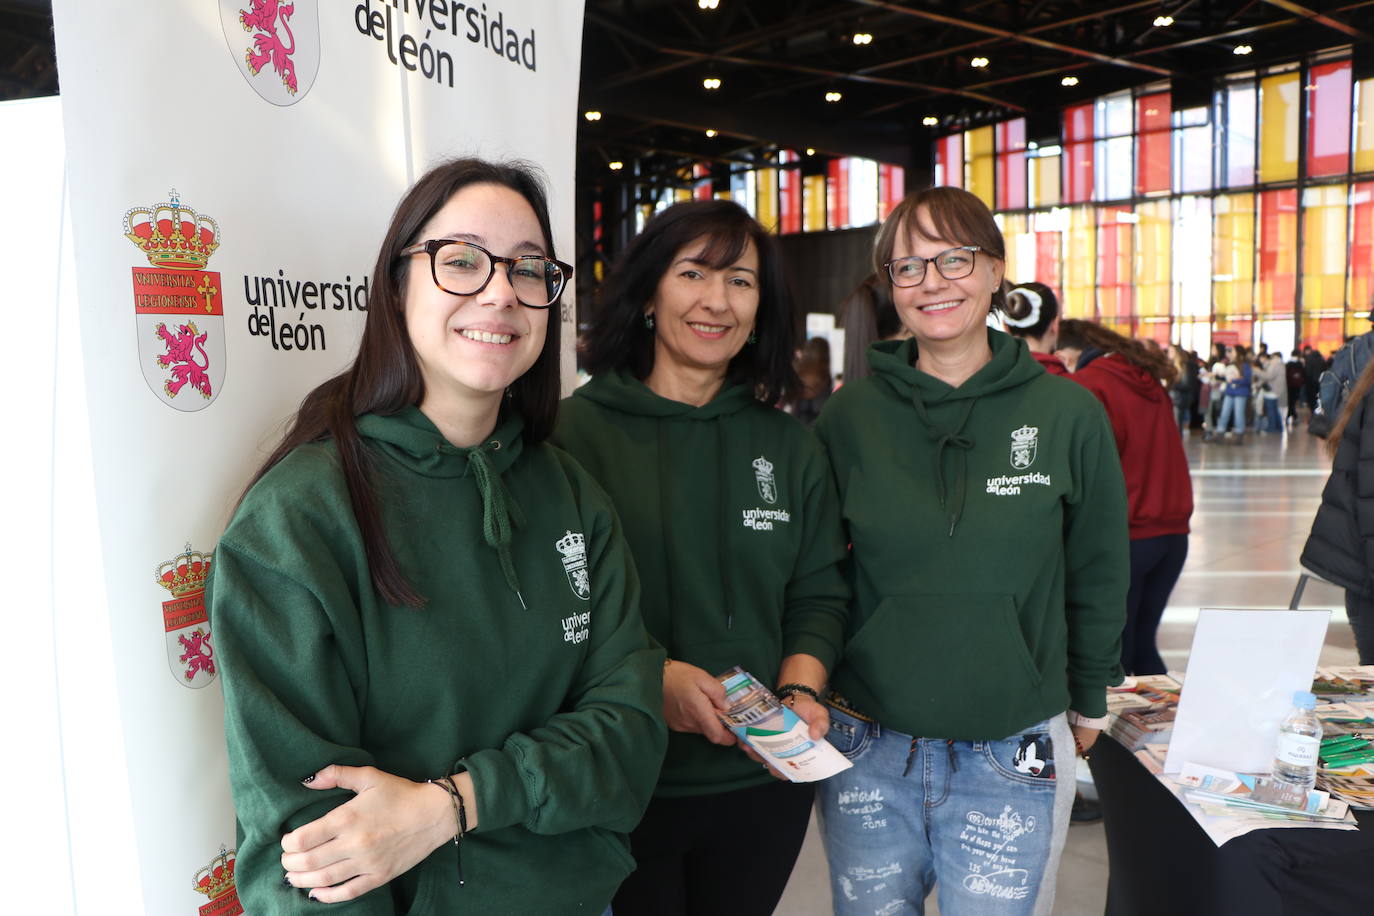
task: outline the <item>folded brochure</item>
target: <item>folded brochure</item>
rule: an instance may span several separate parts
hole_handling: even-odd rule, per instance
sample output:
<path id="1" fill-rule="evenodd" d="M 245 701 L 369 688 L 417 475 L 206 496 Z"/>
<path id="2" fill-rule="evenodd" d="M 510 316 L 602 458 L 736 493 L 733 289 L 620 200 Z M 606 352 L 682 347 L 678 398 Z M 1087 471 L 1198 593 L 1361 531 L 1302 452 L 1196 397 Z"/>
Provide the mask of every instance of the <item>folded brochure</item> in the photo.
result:
<path id="1" fill-rule="evenodd" d="M 794 783 L 816 782 L 852 767 L 852 763 L 824 739 L 815 740 L 810 737 L 808 724 L 782 703 L 766 686 L 740 667 L 736 666 L 718 677 L 726 691 L 727 710 L 721 714 L 722 721 L 739 739 L 747 744 L 778 772 Z"/>

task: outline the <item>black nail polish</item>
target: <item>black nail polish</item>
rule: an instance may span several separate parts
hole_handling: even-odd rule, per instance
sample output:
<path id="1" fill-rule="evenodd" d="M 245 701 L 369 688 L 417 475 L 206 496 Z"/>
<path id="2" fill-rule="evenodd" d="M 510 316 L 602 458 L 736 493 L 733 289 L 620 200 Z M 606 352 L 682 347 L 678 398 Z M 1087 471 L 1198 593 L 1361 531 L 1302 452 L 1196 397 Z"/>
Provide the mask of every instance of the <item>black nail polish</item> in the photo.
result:
<path id="1" fill-rule="evenodd" d="M 292 886 L 288 876 L 284 875 L 282 879 L 282 884 L 285 886 L 290 887 Z"/>
<path id="2" fill-rule="evenodd" d="M 316 774 L 313 773 L 305 777 L 300 780 L 301 784 L 309 786 L 316 778 Z"/>

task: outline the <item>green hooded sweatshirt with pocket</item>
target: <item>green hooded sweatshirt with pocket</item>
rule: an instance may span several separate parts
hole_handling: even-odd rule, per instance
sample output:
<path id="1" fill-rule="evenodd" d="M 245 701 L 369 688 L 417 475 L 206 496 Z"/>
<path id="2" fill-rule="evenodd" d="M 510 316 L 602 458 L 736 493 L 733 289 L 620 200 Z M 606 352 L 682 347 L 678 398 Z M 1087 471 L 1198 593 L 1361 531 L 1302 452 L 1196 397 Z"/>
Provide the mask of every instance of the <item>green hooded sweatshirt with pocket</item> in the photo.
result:
<path id="1" fill-rule="evenodd" d="M 477 449 L 452 447 L 418 409 L 387 416 L 366 415 L 357 419 L 387 540 L 407 581 L 427 600 L 422 608 L 390 605 L 374 590 L 361 537 L 332 440 L 300 446 L 267 472 L 249 491 L 216 548 L 208 600 L 217 660 L 222 665 L 230 780 L 239 823 L 237 870 L 239 897 L 248 913 L 584 913 L 599 916 L 632 866 L 626 835 L 636 825 L 652 793 L 667 738 L 661 715 L 662 649 L 652 644 L 639 615 L 637 578 L 609 498 L 573 460 L 550 445 L 525 446 L 519 416 L 508 417 Z M 299 781 L 329 764 L 371 766 L 418 782 L 462 769 L 472 774 L 479 825 L 456 846 L 447 842 L 411 870 L 355 900 L 323 908 L 282 883 L 282 835 L 321 816 L 353 797 L 344 790 L 312 791 Z"/>
<path id="2" fill-rule="evenodd" d="M 726 384 L 708 404 L 698 407 L 661 397 L 626 372 L 613 372 L 597 377 L 563 402 L 554 439 L 608 489 L 624 526 L 643 585 L 642 607 L 647 628 L 670 656 L 717 674 L 739 664 L 768 684 L 775 684 L 783 656 L 808 653 L 832 668 L 842 644 L 848 592 L 839 566 L 845 554 L 835 493 L 826 458 L 814 437 L 790 415 L 757 402 L 748 386 Z M 670 732 L 668 752 L 656 794 L 666 797 L 702 795 L 769 783 L 771 777 L 737 748 L 712 745 L 702 735 Z"/>
<path id="3" fill-rule="evenodd" d="M 996 740 L 1071 708 L 1088 717 L 1105 715 L 1105 687 L 1121 682 L 1119 659 L 1129 575 L 1126 492 L 1111 428 L 1100 404 L 1080 385 L 1045 373 L 1021 341 L 990 329 L 991 361 L 957 388 L 915 369 L 915 341 L 881 342 L 868 350 L 873 375 L 844 386 L 829 400 L 816 428 L 832 460 L 852 549 L 850 571 L 854 595 L 843 660 L 830 681 L 855 709 L 904 734 L 960 740 Z"/>

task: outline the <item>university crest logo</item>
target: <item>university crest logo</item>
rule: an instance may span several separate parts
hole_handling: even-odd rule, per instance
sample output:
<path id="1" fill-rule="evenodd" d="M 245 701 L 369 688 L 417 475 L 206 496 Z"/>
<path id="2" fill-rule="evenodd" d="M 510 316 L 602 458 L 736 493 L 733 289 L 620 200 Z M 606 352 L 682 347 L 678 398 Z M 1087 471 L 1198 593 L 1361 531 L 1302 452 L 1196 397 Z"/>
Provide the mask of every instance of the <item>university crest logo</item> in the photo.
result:
<path id="1" fill-rule="evenodd" d="M 211 555 L 194 550 L 188 544 L 180 555 L 159 565 L 156 571 L 156 582 L 170 593 L 170 599 L 162 603 L 168 663 L 175 681 L 190 688 L 204 687 L 214 680 L 217 673 L 204 597 L 204 591 L 211 567 Z"/>
<path id="2" fill-rule="evenodd" d="M 277 106 L 289 106 L 303 99 L 315 81 L 320 61 L 318 0 L 219 0 L 221 26 L 229 49 L 243 77 L 260 97 Z"/>
<path id="3" fill-rule="evenodd" d="M 554 544 L 562 557 L 562 562 L 572 591 L 580 599 L 589 601 L 590 595 L 589 573 L 586 559 L 584 534 L 569 531 Z"/>
<path id="4" fill-rule="evenodd" d="M 219 272 L 203 270 L 221 241 L 216 220 L 181 204 L 174 189 L 170 201 L 128 210 L 123 221 L 124 235 L 146 255 L 149 266 L 132 268 L 139 361 L 145 379 L 156 397 L 177 410 L 196 411 L 208 406 L 220 392 L 225 372 L 223 302 Z"/>
<path id="5" fill-rule="evenodd" d="M 1015 469 L 1023 469 L 1029 467 L 1035 459 L 1037 452 L 1037 441 L 1038 427 L 1033 427 L 1024 426 L 1012 432 L 1011 437 L 1010 460 L 1011 466 Z"/>
<path id="6" fill-rule="evenodd" d="M 209 902 L 199 907 L 199 916 L 241 916 L 244 911 L 237 897 L 235 881 L 236 850 L 221 848 L 220 853 L 211 859 L 208 864 L 197 871 L 193 880 L 193 890 L 208 896 Z"/>
<path id="7" fill-rule="evenodd" d="M 777 490 L 776 483 L 773 473 L 774 465 L 765 457 L 761 456 L 752 462 L 759 494 L 764 501 L 774 505 L 777 501 Z"/>

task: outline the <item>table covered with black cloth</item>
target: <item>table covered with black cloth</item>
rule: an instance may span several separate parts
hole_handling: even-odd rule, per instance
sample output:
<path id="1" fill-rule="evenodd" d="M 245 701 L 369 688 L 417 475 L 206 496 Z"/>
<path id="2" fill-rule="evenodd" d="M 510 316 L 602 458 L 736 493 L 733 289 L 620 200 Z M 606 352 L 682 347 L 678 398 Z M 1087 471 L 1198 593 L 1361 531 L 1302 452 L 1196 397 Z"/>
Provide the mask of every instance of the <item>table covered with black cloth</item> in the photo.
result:
<path id="1" fill-rule="evenodd" d="M 1256 830 L 1217 847 L 1178 800 L 1119 743 L 1104 735 L 1093 747 L 1089 763 L 1103 809 L 1110 867 L 1106 916 L 1352 916 L 1374 913 L 1374 811 L 1356 811 L 1360 831 L 1293 828 Z"/>

